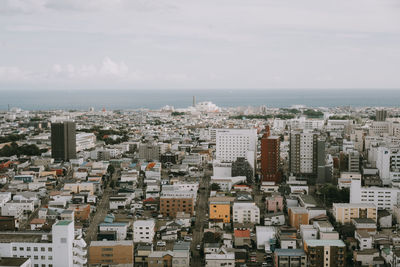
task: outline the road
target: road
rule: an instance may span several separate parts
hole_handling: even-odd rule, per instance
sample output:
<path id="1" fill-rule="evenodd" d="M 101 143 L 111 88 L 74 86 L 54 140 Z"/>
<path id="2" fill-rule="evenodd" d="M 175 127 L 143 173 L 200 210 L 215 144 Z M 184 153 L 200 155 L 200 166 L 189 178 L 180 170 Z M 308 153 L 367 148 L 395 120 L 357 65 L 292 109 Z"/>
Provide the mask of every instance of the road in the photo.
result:
<path id="1" fill-rule="evenodd" d="M 195 223 L 193 231 L 193 239 L 191 244 L 192 258 L 191 266 L 204 266 L 203 261 L 204 259 L 196 248 L 197 245 L 201 244 L 203 236 L 203 232 L 205 224 L 205 219 L 208 218 L 208 205 L 209 187 L 211 171 L 207 170 L 206 169 L 204 175 L 199 184 L 200 192 L 198 195 L 198 197 L 195 210 L 196 210 L 196 214 Z M 201 190 L 204 186 L 205 190 Z"/>
<path id="2" fill-rule="evenodd" d="M 88 245 L 89 245 L 92 240 L 97 240 L 97 235 L 98 225 L 102 222 L 103 222 L 109 210 L 109 199 L 111 195 L 113 190 L 110 186 L 110 183 L 113 179 L 116 183 L 119 171 L 116 169 L 112 177 L 108 183 L 106 188 L 103 192 L 102 197 L 100 201 L 96 206 L 96 211 L 94 217 L 91 219 L 90 224 L 87 230 L 86 231 L 85 240 Z"/>

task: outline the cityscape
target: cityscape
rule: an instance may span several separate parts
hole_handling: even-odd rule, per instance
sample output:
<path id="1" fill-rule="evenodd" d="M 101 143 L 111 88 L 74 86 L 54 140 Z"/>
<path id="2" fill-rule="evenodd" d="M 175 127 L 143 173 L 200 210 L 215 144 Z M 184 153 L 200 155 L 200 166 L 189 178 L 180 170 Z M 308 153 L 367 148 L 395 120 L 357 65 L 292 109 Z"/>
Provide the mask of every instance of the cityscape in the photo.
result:
<path id="1" fill-rule="evenodd" d="M 400 267 L 400 0 L 16 0 L 15 0 L 0 0 L 0 267 L 382 267 Z"/>
<path id="2" fill-rule="evenodd" d="M 187 108 L 176 108 L 167 105 L 157 110 L 97 110 L 93 108 L 77 111 L 29 111 L 14 107 L 0 113 L 0 177 L 1 189 L 0 246 L 1 266 L 293 266 L 395 266 L 399 260 L 400 180 L 400 108 L 351 107 L 315 108 L 299 105 L 286 108 L 250 107 L 222 108 L 211 102 L 197 102 L 195 95 Z"/>

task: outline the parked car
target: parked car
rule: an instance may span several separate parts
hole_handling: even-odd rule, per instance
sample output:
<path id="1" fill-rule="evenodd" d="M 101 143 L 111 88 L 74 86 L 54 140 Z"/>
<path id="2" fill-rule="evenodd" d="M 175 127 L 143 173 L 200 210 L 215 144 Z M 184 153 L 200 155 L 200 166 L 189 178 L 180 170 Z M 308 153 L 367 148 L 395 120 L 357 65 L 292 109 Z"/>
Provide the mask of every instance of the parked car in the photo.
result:
<path id="1" fill-rule="evenodd" d="M 196 247 L 197 250 L 200 250 L 201 249 L 201 245 L 199 243 Z"/>

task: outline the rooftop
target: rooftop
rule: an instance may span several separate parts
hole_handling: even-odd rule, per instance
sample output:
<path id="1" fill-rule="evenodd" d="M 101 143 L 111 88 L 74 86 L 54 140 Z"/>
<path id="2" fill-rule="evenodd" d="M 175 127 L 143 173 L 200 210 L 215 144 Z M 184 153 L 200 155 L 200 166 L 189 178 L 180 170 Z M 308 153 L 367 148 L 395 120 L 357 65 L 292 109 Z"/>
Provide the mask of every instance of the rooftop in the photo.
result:
<path id="1" fill-rule="evenodd" d="M 305 254 L 304 250 L 300 249 L 275 249 L 275 251 L 274 251 L 277 255 L 278 256 L 305 256 Z"/>
<path id="2" fill-rule="evenodd" d="M 72 224 L 72 221 L 66 220 L 62 220 L 60 221 L 59 221 L 55 224 L 58 226 L 65 226 L 70 224 L 71 222 Z"/>
<path id="3" fill-rule="evenodd" d="M 313 240 L 306 240 L 303 242 L 307 244 L 307 246 L 317 247 L 322 246 L 331 246 L 344 247 L 346 246 L 344 242 L 343 241 L 338 239 L 339 240 L 326 240 L 317 239 Z"/>

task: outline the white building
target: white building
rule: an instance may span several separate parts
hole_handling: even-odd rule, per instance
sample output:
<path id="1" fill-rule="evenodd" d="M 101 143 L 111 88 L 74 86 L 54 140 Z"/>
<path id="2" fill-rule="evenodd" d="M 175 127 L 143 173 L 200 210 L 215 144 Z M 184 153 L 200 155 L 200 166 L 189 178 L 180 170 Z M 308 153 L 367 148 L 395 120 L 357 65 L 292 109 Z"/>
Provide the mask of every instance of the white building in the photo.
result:
<path id="1" fill-rule="evenodd" d="M 99 226 L 99 230 L 102 231 L 106 231 L 115 232 L 117 237 L 117 240 L 125 240 L 127 236 L 127 232 L 129 224 L 124 222 L 115 222 L 111 223 L 100 223 Z"/>
<path id="2" fill-rule="evenodd" d="M 75 237 L 74 232 L 74 221 L 59 221 L 53 225 L 51 238 L 47 232 L 2 232 L 0 239 L 0 257 L 14 257 L 18 258 L 25 257 L 30 258 L 33 266 L 62 267 L 84 266 L 87 262 L 86 254 L 87 254 L 85 241 L 79 236 Z"/>
<path id="3" fill-rule="evenodd" d="M 222 162 L 234 162 L 239 157 L 244 157 L 250 164 L 254 171 L 255 167 L 257 144 L 257 129 L 216 129 L 216 160 Z"/>
<path id="4" fill-rule="evenodd" d="M 400 188 L 375 187 L 361 187 L 361 179 L 355 178 L 351 180 L 350 193 L 350 203 L 370 203 L 375 204 L 378 210 L 387 209 L 392 209 L 394 205 L 399 204 Z"/>
<path id="5" fill-rule="evenodd" d="M 221 250 L 221 251 L 217 253 L 210 253 L 205 255 L 206 262 L 206 266 L 209 267 L 235 266 L 235 253 L 233 252 L 228 252 L 222 249 Z"/>
<path id="6" fill-rule="evenodd" d="M 133 223 L 133 239 L 134 243 L 152 243 L 154 238 L 155 232 L 155 221 L 151 219 L 147 219 L 149 220 L 138 220 Z"/>
<path id="7" fill-rule="evenodd" d="M 391 180 L 400 178 L 400 149 L 396 148 L 378 147 L 377 150 L 377 155 L 376 166 L 379 171 L 379 175 L 381 179 L 383 184 L 386 185 L 390 184 Z"/>
<path id="8" fill-rule="evenodd" d="M 271 251 L 270 247 L 271 243 L 271 240 L 276 238 L 276 228 L 272 226 L 256 226 L 256 233 L 257 245 L 257 249 L 262 250 L 260 249 L 265 249 L 265 251 Z"/>
<path id="9" fill-rule="evenodd" d="M 233 205 L 233 222 L 236 223 L 252 223 L 259 224 L 260 222 L 260 210 L 258 206 L 253 202 L 235 202 Z"/>
<path id="10" fill-rule="evenodd" d="M 227 177 L 220 177 L 212 176 L 211 179 L 210 183 L 212 184 L 214 183 L 219 185 L 221 190 L 221 191 L 225 191 L 227 192 L 231 190 L 234 185 L 242 182 L 246 182 L 246 178 L 245 176 Z"/>
<path id="11" fill-rule="evenodd" d="M 96 145 L 96 136 L 92 133 L 79 133 L 77 134 L 76 135 L 76 150 L 77 152 L 88 149 L 94 148 Z"/>

